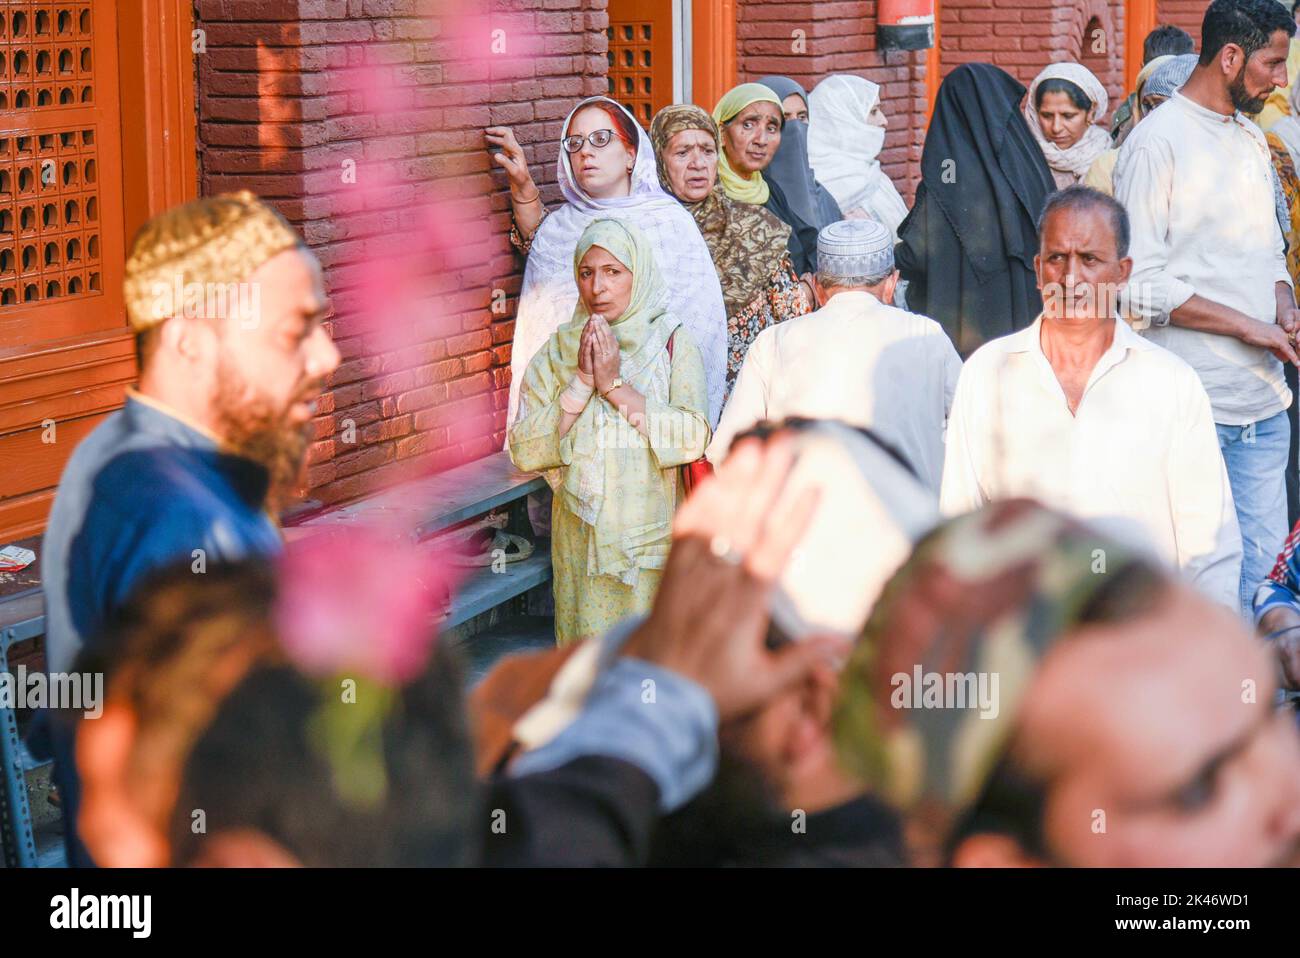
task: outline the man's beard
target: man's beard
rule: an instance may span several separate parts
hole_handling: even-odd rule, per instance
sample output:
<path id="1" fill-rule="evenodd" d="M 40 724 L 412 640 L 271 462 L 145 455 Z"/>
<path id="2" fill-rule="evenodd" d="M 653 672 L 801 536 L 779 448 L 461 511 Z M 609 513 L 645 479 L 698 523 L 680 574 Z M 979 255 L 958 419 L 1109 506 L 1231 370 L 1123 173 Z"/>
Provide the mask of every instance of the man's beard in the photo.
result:
<path id="1" fill-rule="evenodd" d="M 1236 110 L 1245 114 L 1255 114 L 1260 112 L 1264 107 L 1271 89 L 1264 94 L 1255 98 L 1251 98 L 1246 90 L 1244 78 L 1245 70 L 1244 63 L 1230 85 L 1229 94 L 1233 105 Z"/>
<path id="2" fill-rule="evenodd" d="M 266 506 L 274 516 L 296 497 L 313 429 L 311 420 L 299 426 L 290 422 L 289 413 L 295 401 L 316 396 L 321 385 L 316 380 L 305 385 L 279 410 L 263 395 L 249 385 L 243 376 L 223 361 L 218 367 L 215 406 L 217 429 L 229 450 L 263 466 L 270 473 Z"/>

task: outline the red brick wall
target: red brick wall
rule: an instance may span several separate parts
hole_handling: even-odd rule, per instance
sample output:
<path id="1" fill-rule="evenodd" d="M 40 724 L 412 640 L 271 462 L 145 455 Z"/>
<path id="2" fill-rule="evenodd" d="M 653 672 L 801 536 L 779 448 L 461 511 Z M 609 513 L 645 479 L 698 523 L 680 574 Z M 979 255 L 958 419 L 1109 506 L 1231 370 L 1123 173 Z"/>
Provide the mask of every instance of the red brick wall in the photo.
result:
<path id="1" fill-rule="evenodd" d="M 1047 63 L 1071 60 L 1081 62 L 1098 75 L 1111 98 L 1111 111 L 1126 94 L 1123 86 L 1124 12 L 1122 0 L 1078 0 L 1057 4 L 1040 0 L 947 0 L 941 3 L 941 66 L 945 75 L 959 64 L 970 62 L 990 62 L 1009 72 L 1027 86 Z M 1105 43 L 1098 43 L 1101 52 L 1094 52 L 1094 35 L 1084 33 L 1095 18 L 1101 29 Z"/>
<path id="2" fill-rule="evenodd" d="M 269 199 L 297 226 L 321 258 L 337 313 L 332 332 L 344 358 L 320 409 L 309 475 L 311 495 L 330 504 L 361 496 L 415 469 L 439 468 L 498 449 L 503 441 L 513 309 L 520 282 L 520 262 L 507 245 L 508 202 L 503 175 L 493 172 L 480 132 L 489 123 L 513 125 L 549 206 L 560 202 L 553 171 L 561 122 L 577 98 L 606 91 L 606 0 L 195 0 L 196 26 L 205 31 L 207 51 L 197 55 L 200 170 L 203 193 L 248 187 Z M 738 71 L 743 81 L 769 73 L 787 74 L 810 88 L 831 72 L 855 72 L 881 83 L 890 124 L 882 161 L 906 197 L 914 193 L 925 126 L 925 54 L 877 51 L 874 0 L 802 2 L 738 0 Z M 1122 95 L 1123 0 L 1079 0 L 1060 6 L 1044 0 L 947 0 L 942 5 L 943 69 L 972 60 L 991 60 L 1027 82 L 1047 61 L 1079 57 L 1089 17 L 1099 16 L 1110 45 L 1097 68 L 1114 95 Z M 457 213 L 482 231 L 430 267 L 430 294 L 450 325 L 399 351 L 378 347 L 359 319 L 366 308 L 363 261 L 379 258 L 421 228 L 410 207 L 437 189 L 454 197 Z M 400 109 L 380 116 L 367 106 L 358 77 L 369 69 L 388 75 L 406 100 Z M 358 181 L 390 183 L 381 198 L 359 201 L 356 189 L 340 181 L 340 163 L 355 161 Z M 507 53 L 478 58 L 489 28 L 506 30 Z M 450 14 L 475 17 L 472 37 L 451 30 Z M 503 314 L 489 311 L 494 288 L 508 298 Z M 355 425 L 355 443 L 344 441 L 346 423 Z"/>
<path id="3" fill-rule="evenodd" d="M 1157 24 L 1171 24 L 1179 27 L 1193 36 L 1198 53 L 1200 48 L 1200 28 L 1205 12 L 1209 5 L 1208 0 L 1161 0 L 1157 4 Z"/>
<path id="4" fill-rule="evenodd" d="M 508 202 L 503 174 L 492 173 L 481 130 L 492 123 L 510 123 L 523 143 L 548 205 L 558 201 L 553 167 L 562 120 L 576 99 L 605 90 L 606 0 L 195 0 L 196 26 L 205 31 L 207 51 L 197 55 L 201 193 L 248 188 L 267 198 L 299 228 L 322 261 L 336 314 L 331 330 L 344 359 L 321 406 L 309 470 L 310 494 L 328 504 L 355 498 L 407 474 L 405 469 L 436 469 L 499 449 L 503 441 L 513 309 L 520 283 L 519 262 L 508 245 Z M 409 209 L 436 188 L 455 197 L 456 215 L 487 226 L 479 243 L 457 249 L 431 268 L 429 293 L 449 325 L 399 350 L 383 351 L 357 319 L 365 309 L 363 260 L 384 256 L 420 228 Z M 376 117 L 358 90 L 358 78 L 368 67 L 382 72 L 402 95 L 402 108 Z M 354 160 L 357 181 L 391 183 L 379 199 L 359 203 L 357 188 L 341 181 L 340 166 Z M 473 36 L 452 36 L 440 12 L 459 15 L 488 14 Z M 482 25 L 505 30 L 506 54 L 471 59 L 489 44 Z M 489 310 L 494 288 L 510 297 L 504 315 Z M 344 442 L 347 422 L 355 425 L 355 443 Z"/>
<path id="5" fill-rule="evenodd" d="M 770 74 L 787 75 L 811 90 L 824 76 L 839 72 L 859 74 L 882 86 L 882 108 L 889 120 L 885 147 L 881 155 L 882 167 L 909 201 L 919 178 L 920 155 L 926 120 L 925 53 L 899 52 L 883 53 L 876 48 L 876 3 L 872 0 L 862 2 L 776 2 L 770 0 L 739 0 L 737 17 L 738 71 L 742 83 Z"/>
<path id="6" fill-rule="evenodd" d="M 789 75 L 809 88 L 832 72 L 854 72 L 880 83 L 884 89 L 883 103 L 891 122 L 882 159 L 886 170 L 909 201 L 915 189 L 926 125 L 926 55 L 919 53 L 882 53 L 876 49 L 876 2 L 776 2 L 772 0 L 739 0 L 738 63 L 741 80 L 751 80 L 770 73 Z M 940 4 L 941 69 L 945 74 L 964 62 L 992 62 L 1028 84 L 1048 62 L 1079 59 L 1096 72 L 1111 96 L 1111 110 L 1125 94 L 1123 70 L 1124 0 L 1078 0 L 1063 4 L 1042 0 L 944 0 Z M 1104 37 L 1103 50 L 1094 53 L 1092 36 L 1084 32 L 1095 17 Z M 803 30 L 804 50 L 795 51 L 796 30 Z"/>

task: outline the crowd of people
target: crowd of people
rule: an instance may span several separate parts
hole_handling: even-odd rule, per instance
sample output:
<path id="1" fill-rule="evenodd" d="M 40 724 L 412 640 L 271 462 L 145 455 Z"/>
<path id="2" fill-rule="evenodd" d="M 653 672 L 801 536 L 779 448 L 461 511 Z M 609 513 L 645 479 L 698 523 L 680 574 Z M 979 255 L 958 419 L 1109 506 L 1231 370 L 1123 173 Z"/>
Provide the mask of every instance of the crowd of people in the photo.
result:
<path id="1" fill-rule="evenodd" d="M 450 565 L 393 530 L 341 530 L 283 547 L 269 514 L 301 466 L 313 400 L 340 359 L 320 324 L 329 309 L 317 260 L 279 215 L 247 192 L 202 199 L 158 216 L 138 236 L 125 270 L 142 374 L 125 407 L 77 448 L 61 483 L 45 542 L 50 668 L 94 668 L 108 677 L 100 718 L 46 722 L 75 865 L 1294 865 L 1300 852 L 1300 726 L 1285 693 L 1300 691 L 1300 537 L 1295 416 L 1300 246 L 1296 13 L 1273 0 L 1212 0 L 1197 51 L 1184 31 L 1162 25 L 1146 39 L 1144 70 L 1109 125 L 1107 88 L 1080 63 L 1049 63 L 1028 87 L 988 63 L 957 66 L 938 89 L 911 208 L 878 161 L 888 126 L 876 83 L 833 74 L 811 89 L 777 75 L 737 86 L 712 107 L 667 105 L 646 130 L 611 97 L 584 99 L 565 118 L 556 164 L 563 204 L 548 210 L 511 129 L 485 132 L 510 187 L 513 243 L 526 262 L 514 326 L 506 447 L 515 464 L 548 480 L 529 517 L 552 551 L 556 649 L 505 658 L 467 695 L 455 652 L 431 625 L 454 582 Z M 180 273 L 187 281 L 260 284 L 261 322 L 156 314 L 147 291 Z"/>

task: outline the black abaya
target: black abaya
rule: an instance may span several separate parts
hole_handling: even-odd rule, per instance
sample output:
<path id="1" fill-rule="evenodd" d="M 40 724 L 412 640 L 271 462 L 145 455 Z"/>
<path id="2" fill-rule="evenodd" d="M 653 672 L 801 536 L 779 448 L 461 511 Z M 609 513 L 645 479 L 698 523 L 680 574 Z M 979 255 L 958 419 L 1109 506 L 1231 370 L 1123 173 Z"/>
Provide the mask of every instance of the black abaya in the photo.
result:
<path id="1" fill-rule="evenodd" d="M 1026 89 L 1006 72 L 987 64 L 965 64 L 955 69 L 940 86 L 922 157 L 922 179 L 913 209 L 900 227 L 896 263 L 906 281 L 908 308 L 939 321 L 963 358 L 989 340 L 1028 327 L 1042 309 L 1032 261 L 1038 250 L 1037 219 L 1055 185 L 1042 153 L 1019 110 Z"/>

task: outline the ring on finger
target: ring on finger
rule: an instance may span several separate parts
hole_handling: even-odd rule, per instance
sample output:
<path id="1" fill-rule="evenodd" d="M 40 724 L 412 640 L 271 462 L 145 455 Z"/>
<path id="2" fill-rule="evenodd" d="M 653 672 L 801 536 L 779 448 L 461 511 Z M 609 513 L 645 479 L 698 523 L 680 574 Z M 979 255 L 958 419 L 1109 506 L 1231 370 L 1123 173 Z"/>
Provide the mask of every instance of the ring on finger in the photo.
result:
<path id="1" fill-rule="evenodd" d="M 744 556 L 740 551 L 734 548 L 730 539 L 724 535 L 718 534 L 711 539 L 709 545 L 710 553 L 717 559 L 727 564 L 737 566 L 743 562 Z"/>

